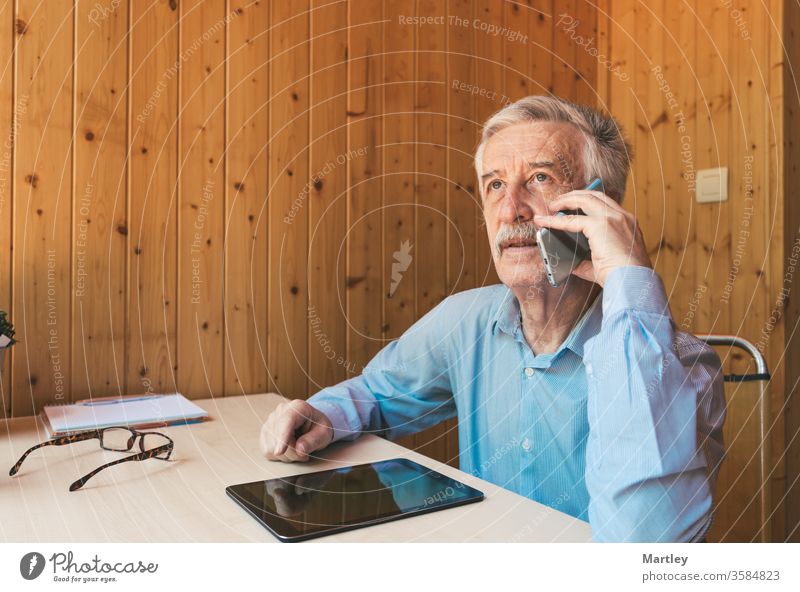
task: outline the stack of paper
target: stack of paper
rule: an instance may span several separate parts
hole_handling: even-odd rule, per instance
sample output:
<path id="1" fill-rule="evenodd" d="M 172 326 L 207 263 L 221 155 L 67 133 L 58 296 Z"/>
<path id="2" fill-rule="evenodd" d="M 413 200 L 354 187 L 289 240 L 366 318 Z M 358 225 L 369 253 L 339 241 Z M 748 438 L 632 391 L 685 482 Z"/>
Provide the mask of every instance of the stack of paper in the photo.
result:
<path id="1" fill-rule="evenodd" d="M 113 426 L 125 426 L 137 429 L 147 429 L 172 425 L 199 422 L 208 418 L 208 413 L 182 395 L 183 394 L 166 394 L 135 395 L 120 397 L 97 398 L 66 405 L 56 405 L 46 406 L 42 413 L 45 424 L 52 437 L 56 437 L 76 432 Z"/>

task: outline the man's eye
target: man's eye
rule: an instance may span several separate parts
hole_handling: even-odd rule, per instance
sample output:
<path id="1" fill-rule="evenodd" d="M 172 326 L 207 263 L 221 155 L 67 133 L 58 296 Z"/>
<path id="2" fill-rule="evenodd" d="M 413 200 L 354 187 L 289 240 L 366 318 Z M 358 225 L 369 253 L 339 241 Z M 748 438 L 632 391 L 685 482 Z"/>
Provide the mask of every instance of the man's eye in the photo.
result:
<path id="1" fill-rule="evenodd" d="M 498 190 L 502 188 L 503 184 L 501 180 L 495 180 L 490 183 L 490 189 L 494 190 Z"/>
<path id="2" fill-rule="evenodd" d="M 549 175 L 548 175 L 544 173 L 535 173 L 531 180 L 531 181 L 535 181 L 539 183 L 543 183 L 549 180 L 550 179 Z"/>

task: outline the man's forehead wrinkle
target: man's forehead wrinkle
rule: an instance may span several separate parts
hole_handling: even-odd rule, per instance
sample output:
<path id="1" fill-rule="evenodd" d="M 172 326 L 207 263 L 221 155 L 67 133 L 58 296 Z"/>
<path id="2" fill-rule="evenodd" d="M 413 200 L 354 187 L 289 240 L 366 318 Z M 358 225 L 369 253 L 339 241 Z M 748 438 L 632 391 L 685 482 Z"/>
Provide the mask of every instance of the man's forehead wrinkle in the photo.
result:
<path id="1" fill-rule="evenodd" d="M 582 165 L 577 139 L 580 137 L 580 130 L 571 125 L 555 122 L 533 122 L 526 124 L 512 125 L 497 133 L 489 140 L 484 157 L 485 172 L 481 176 L 486 177 L 492 174 L 502 174 L 518 168 L 530 169 L 531 163 L 554 163 L 551 169 L 561 180 L 571 180 Z M 522 133 L 521 126 L 527 126 L 527 133 Z"/>

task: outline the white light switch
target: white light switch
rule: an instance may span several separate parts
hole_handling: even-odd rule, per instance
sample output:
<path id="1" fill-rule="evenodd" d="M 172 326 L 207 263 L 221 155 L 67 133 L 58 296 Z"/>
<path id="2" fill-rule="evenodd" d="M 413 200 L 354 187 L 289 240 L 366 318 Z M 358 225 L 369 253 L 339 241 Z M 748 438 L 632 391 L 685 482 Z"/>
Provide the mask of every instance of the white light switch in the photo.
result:
<path id="1" fill-rule="evenodd" d="M 696 196 L 697 202 L 702 203 L 720 202 L 727 201 L 728 197 L 728 167 L 721 167 L 719 168 L 698 170 L 696 180 Z"/>

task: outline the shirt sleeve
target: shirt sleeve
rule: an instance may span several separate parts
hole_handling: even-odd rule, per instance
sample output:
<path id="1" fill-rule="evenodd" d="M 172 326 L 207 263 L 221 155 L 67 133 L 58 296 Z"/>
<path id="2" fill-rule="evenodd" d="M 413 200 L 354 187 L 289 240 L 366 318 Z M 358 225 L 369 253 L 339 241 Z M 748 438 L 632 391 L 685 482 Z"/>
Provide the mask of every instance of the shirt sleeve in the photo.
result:
<path id="1" fill-rule="evenodd" d="M 724 451 L 722 435 L 725 407 L 720 361 L 714 350 L 699 339 L 677 330 L 671 316 L 662 282 L 652 269 L 632 266 L 615 269 L 609 275 L 602 294 L 603 318 L 601 331 L 586 342 L 584 361 L 587 375 L 589 432 L 587 447 L 586 485 L 590 498 L 588 514 L 595 541 L 636 541 L 684 542 L 702 539 L 712 522 L 712 489 Z"/>
<path id="2" fill-rule="evenodd" d="M 447 336 L 447 299 L 419 320 L 398 339 L 388 344 L 371 360 L 360 375 L 324 389 L 310 398 L 308 402 L 328 417 L 333 427 L 333 440 L 352 440 L 364 432 L 373 432 L 393 439 L 423 430 L 454 416 L 456 412 L 449 376 L 445 343 Z"/>

